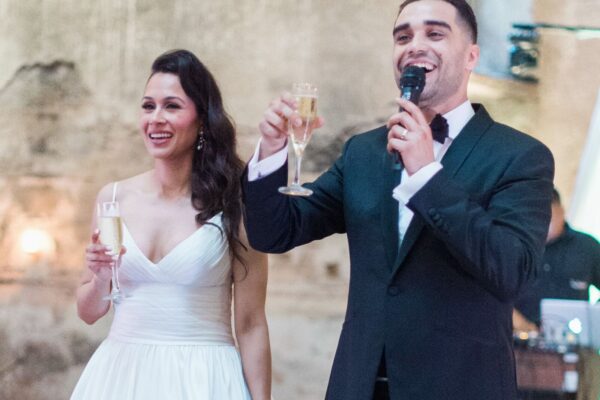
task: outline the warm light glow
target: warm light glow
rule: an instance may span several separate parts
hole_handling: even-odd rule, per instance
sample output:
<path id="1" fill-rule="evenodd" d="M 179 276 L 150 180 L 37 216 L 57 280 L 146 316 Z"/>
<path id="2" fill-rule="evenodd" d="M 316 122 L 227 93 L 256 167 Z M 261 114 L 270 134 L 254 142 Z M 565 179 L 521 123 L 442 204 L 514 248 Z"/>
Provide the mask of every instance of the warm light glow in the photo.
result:
<path id="1" fill-rule="evenodd" d="M 37 228 L 29 228 L 22 232 L 20 240 L 21 248 L 25 253 L 33 255 L 46 254 L 51 253 L 54 249 L 55 244 L 53 239 L 48 232 Z"/>

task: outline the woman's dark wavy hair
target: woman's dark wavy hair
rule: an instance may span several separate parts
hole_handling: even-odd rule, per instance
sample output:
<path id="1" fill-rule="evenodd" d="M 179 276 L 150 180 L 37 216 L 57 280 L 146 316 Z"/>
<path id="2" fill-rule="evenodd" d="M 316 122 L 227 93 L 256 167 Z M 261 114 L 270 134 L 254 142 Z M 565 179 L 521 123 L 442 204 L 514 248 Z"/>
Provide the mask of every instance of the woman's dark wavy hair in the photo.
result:
<path id="1" fill-rule="evenodd" d="M 194 151 L 191 179 L 192 205 L 199 213 L 195 216 L 197 224 L 204 224 L 218 212 L 223 211 L 223 225 L 232 256 L 243 263 L 244 261 L 240 253 L 240 245 L 239 232 L 242 214 L 240 178 L 243 170 L 243 164 L 236 152 L 236 139 L 235 128 L 230 118 L 224 109 L 219 88 L 213 76 L 194 54 L 186 50 L 173 50 L 160 55 L 153 63 L 150 77 L 157 73 L 170 73 L 178 76 L 184 91 L 194 102 L 205 141 L 200 151 Z"/>

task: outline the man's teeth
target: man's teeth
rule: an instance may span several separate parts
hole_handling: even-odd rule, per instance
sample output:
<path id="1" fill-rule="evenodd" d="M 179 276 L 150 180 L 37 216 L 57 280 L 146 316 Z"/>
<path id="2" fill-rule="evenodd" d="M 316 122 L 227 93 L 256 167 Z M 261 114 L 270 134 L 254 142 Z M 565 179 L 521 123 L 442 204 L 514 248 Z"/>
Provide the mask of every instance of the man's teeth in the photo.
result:
<path id="1" fill-rule="evenodd" d="M 414 63 L 416 64 L 411 64 L 411 66 L 416 66 L 424 69 L 428 72 L 432 71 L 435 67 L 431 64 L 427 63 Z"/>
<path id="2" fill-rule="evenodd" d="M 152 133 L 148 136 L 152 139 L 162 139 L 171 138 L 173 135 L 169 133 Z"/>

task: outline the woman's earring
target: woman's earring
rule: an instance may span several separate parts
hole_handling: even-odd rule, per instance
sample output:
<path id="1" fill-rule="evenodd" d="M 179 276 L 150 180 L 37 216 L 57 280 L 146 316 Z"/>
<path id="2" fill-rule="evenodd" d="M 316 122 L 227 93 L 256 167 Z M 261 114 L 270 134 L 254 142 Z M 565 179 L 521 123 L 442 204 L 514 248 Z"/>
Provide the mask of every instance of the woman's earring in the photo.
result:
<path id="1" fill-rule="evenodd" d="M 198 140 L 197 147 L 197 151 L 200 151 L 203 147 L 205 143 L 204 133 L 202 129 L 201 129 L 198 134 Z"/>

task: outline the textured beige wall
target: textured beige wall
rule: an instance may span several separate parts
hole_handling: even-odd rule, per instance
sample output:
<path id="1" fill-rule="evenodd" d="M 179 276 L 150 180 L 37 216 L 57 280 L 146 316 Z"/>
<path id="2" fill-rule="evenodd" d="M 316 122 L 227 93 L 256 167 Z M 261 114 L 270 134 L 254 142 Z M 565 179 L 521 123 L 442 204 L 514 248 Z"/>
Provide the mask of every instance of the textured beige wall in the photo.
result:
<path id="1" fill-rule="evenodd" d="M 320 86 L 320 113 L 327 117 L 327 126 L 314 140 L 314 147 L 335 153 L 339 147 L 338 134 L 387 113 L 395 93 L 390 65 L 391 32 L 398 2 L 389 0 L 369 8 L 363 1 L 329 2 L 206 1 L 108 0 L 97 1 L 55 0 L 34 1 L 4 0 L 0 6 L 0 54 L 3 60 L 0 70 L 0 154 L 0 185 L 8 196 L 26 189 L 20 180 L 7 177 L 34 176 L 69 177 L 76 188 L 72 225 L 87 220 L 94 194 L 101 185 L 147 169 L 151 165 L 136 130 L 139 102 L 152 59 L 171 48 L 187 48 L 195 52 L 214 73 L 221 86 L 226 104 L 239 129 L 240 153 L 248 158 L 257 137 L 254 129 L 270 99 L 298 80 L 312 80 Z M 81 229 L 73 229 L 58 236 L 57 268 L 77 269 L 81 260 L 73 255 L 82 251 Z M 60 214 L 49 206 L 46 212 L 49 218 L 59 218 Z M 16 259 L 6 257 L 0 265 L 15 265 Z M 0 239 L 0 249 L 6 249 L 9 243 Z M 310 155 L 307 167 L 311 168 Z"/>
<path id="2" fill-rule="evenodd" d="M 221 86 L 227 107 L 239 127 L 240 152 L 247 158 L 257 138 L 255 128 L 269 100 L 296 80 L 312 80 L 320 86 L 320 111 L 328 123 L 312 144 L 314 154 L 326 159 L 340 142 L 336 136 L 357 130 L 356 126 L 374 126 L 375 120 L 391 113 L 395 90 L 391 68 L 391 32 L 398 1 L 380 1 L 375 5 L 362 1 L 274 1 L 48 0 L 1 0 L 0 7 L 0 181 L 0 287 L 0 398 L 19 398 L 27 400 L 67 398 L 89 354 L 106 333 L 111 317 L 89 328 L 77 319 L 73 304 L 75 287 L 81 263 L 95 193 L 102 184 L 145 170 L 151 165 L 136 129 L 140 96 L 153 58 L 171 48 L 187 48 L 195 52 L 211 69 Z M 348 268 L 344 236 L 337 236 L 288 254 L 272 257 L 268 309 L 273 350 L 274 396 L 291 400 L 323 398 L 344 309 Z M 43 228 L 54 236 L 57 250 L 46 259 L 33 259 L 20 251 L 18 240 L 21 229 L 32 226 Z M 24 329 L 40 334 L 21 334 Z"/>
<path id="3" fill-rule="evenodd" d="M 0 398 L 14 387 L 22 388 L 18 398 L 28 400 L 65 398 L 78 376 L 85 359 L 105 333 L 110 319 L 89 328 L 77 320 L 73 306 L 74 288 L 81 263 L 95 193 L 102 184 L 136 173 L 151 166 L 136 129 L 139 101 L 152 59 L 170 48 L 187 48 L 195 52 L 212 70 L 220 84 L 227 107 L 240 129 L 240 152 L 247 158 L 257 138 L 255 127 L 270 99 L 295 80 L 312 80 L 320 86 L 319 107 L 328 124 L 309 147 L 308 179 L 335 153 L 343 137 L 382 122 L 395 108 L 392 101 L 397 93 L 391 72 L 391 32 L 398 0 L 361 1 L 295 0 L 274 1 L 122 0 L 0 0 L 0 246 L 0 376 Z M 275 396 L 291 400 L 322 398 L 344 311 L 348 265 L 345 237 L 336 236 L 272 258 L 268 306 L 273 347 Z M 554 31 L 542 31 L 540 84 L 534 85 L 474 76 L 469 89 L 472 101 L 483 102 L 496 119 L 532 134 L 552 147 L 557 159 L 557 183 L 569 199 L 598 86 L 598 39 L 581 40 L 573 35 Z M 600 2 L 537 0 L 536 21 L 550 22 L 557 15 L 583 24 L 600 11 Z M 57 247 L 50 260 L 29 260 L 17 249 L 20 229 L 36 224 L 54 234 Z M 563 76 L 568 75 L 577 85 L 570 86 Z M 15 363 L 8 375 L 3 366 Z M 498 57 L 506 57 L 505 49 L 498 49 Z M 22 335 L 24 329 L 37 334 Z"/>
<path id="4" fill-rule="evenodd" d="M 539 103 L 538 126 L 544 137 L 544 141 L 550 148 L 555 156 L 556 166 L 555 183 L 563 195 L 567 207 L 573 193 L 581 155 L 586 142 L 591 118 L 598 99 L 600 84 L 600 33 L 585 34 L 556 29 L 540 29 L 540 66 Z M 600 28 L 600 0 L 560 1 L 556 0 L 536 0 L 534 4 L 534 18 L 536 22 L 556 24 L 566 26 L 579 26 Z"/>
<path id="5" fill-rule="evenodd" d="M 539 111 L 540 109 L 539 128 L 544 134 L 545 143 L 549 146 L 555 156 L 556 168 L 555 183 L 564 195 L 567 206 L 573 193 L 581 156 L 587 139 L 591 116 L 598 100 L 598 91 L 600 87 L 600 76 L 598 72 L 600 67 L 600 37 L 595 39 L 579 39 L 574 33 L 552 30 L 542 30 L 542 39 L 540 50 L 542 55 L 540 69 L 542 79 L 539 86 L 540 96 Z"/>
<path id="6" fill-rule="evenodd" d="M 561 0 L 534 0 L 534 13 L 536 22 L 547 23 L 569 26 L 594 27 L 600 27 L 600 0 L 573 0 L 569 1 Z"/>
<path id="7" fill-rule="evenodd" d="M 391 32 L 398 1 L 392 0 L 379 1 L 375 7 L 361 0 L 338 2 L 325 1 L 221 1 L 101 0 L 97 1 L 59 0 L 30 1 L 16 0 L 3 0 L 0 13 L 3 22 L 0 26 L 0 53 L 4 57 L 0 72 L 0 85 L 8 81 L 22 65 L 62 60 L 74 63 L 79 72 L 82 86 L 88 90 L 87 98 L 101 111 L 110 110 L 127 123 L 135 123 L 137 105 L 152 60 L 163 51 L 173 48 L 187 48 L 195 52 L 215 74 L 223 90 L 227 105 L 240 127 L 254 127 L 265 106 L 271 98 L 297 80 L 312 80 L 320 86 L 322 95 L 320 107 L 323 114 L 330 116 L 329 130 L 334 132 L 354 121 L 361 121 L 384 107 L 394 93 L 390 66 Z"/>

